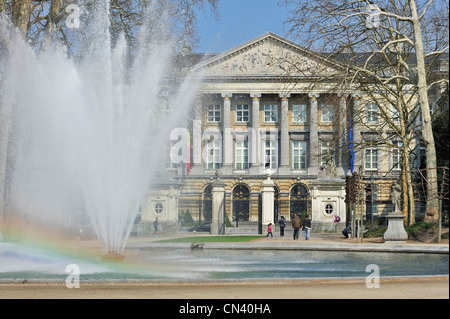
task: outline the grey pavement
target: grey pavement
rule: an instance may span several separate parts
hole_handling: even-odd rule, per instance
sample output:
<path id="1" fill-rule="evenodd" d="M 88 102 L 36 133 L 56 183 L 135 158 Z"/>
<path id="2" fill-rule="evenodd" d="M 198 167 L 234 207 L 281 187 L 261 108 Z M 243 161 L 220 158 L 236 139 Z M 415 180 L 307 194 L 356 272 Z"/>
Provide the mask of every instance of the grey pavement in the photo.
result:
<path id="1" fill-rule="evenodd" d="M 208 234 L 194 233 L 182 233 L 172 236 L 147 237 L 139 238 L 130 238 L 126 249 L 141 249 L 143 250 L 171 248 L 182 248 L 191 249 L 191 243 L 164 243 L 163 240 L 183 237 L 194 236 L 199 237 L 196 242 L 201 244 L 201 249 L 229 249 L 252 250 L 293 250 L 316 251 L 342 251 L 365 252 L 387 252 L 420 253 L 449 254 L 449 248 L 448 241 L 441 244 L 425 243 L 409 240 L 405 242 L 384 242 L 379 238 L 375 239 L 365 238 L 362 243 L 350 238 L 346 239 L 341 234 L 312 234 L 310 240 L 305 240 L 303 236 L 296 240 L 292 240 L 292 235 L 288 233 L 283 238 L 276 234 L 274 238 L 267 238 L 263 237 L 249 242 L 203 242 L 200 237 L 208 237 Z"/>

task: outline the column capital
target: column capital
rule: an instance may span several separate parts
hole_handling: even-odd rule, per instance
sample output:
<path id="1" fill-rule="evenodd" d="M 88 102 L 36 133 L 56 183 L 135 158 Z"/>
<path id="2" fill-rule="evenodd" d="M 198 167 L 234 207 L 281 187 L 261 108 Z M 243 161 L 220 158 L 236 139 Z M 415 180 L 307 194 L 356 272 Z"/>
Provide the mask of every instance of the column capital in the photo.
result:
<path id="1" fill-rule="evenodd" d="M 347 93 L 338 93 L 337 96 L 342 100 L 344 100 L 348 98 L 349 94 Z"/>
<path id="2" fill-rule="evenodd" d="M 311 100 L 315 100 L 320 97 L 320 93 L 310 92 L 309 94 L 308 92 L 308 96 Z"/>
<path id="3" fill-rule="evenodd" d="M 279 93 L 280 98 L 283 100 L 288 100 L 289 97 L 290 99 L 290 93 Z"/>
<path id="4" fill-rule="evenodd" d="M 262 94 L 260 93 L 256 93 L 252 92 L 254 93 L 250 93 L 250 97 L 254 100 L 259 100 L 261 98 Z"/>
<path id="5" fill-rule="evenodd" d="M 352 93 L 352 97 L 355 99 L 360 99 L 362 97 L 362 93 L 358 91 L 359 92 L 356 92 Z"/>
<path id="6" fill-rule="evenodd" d="M 230 100 L 228 99 L 232 98 L 233 94 L 231 93 L 226 93 L 222 92 L 221 94 L 222 98 L 226 99 L 224 100 Z"/>

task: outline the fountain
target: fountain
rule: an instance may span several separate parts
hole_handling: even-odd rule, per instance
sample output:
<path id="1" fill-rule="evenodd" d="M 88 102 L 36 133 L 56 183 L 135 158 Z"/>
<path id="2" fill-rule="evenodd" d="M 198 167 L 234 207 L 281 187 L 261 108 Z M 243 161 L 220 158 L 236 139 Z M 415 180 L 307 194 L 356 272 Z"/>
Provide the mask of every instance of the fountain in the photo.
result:
<path id="1" fill-rule="evenodd" d="M 8 204 L 4 209 L 11 216 L 18 216 L 23 220 L 65 229 L 78 228 L 84 223 L 92 227 L 99 242 L 105 260 L 121 260 L 136 216 L 143 199 L 158 169 L 171 129 L 183 123 L 195 95 L 198 81 L 167 78 L 173 68 L 173 43 L 169 29 L 165 29 L 164 15 L 150 7 L 140 32 L 136 51 L 130 51 L 124 36 L 113 42 L 109 30 L 109 0 L 98 1 L 81 17 L 79 30 L 73 30 L 78 39 L 75 55 L 69 56 L 66 48 L 48 34 L 39 48 L 32 47 L 18 35 L 5 17 L 0 17 L 0 49 L 1 53 L 0 84 L 0 110 L 2 114 L 0 126 L 0 162 L 4 158 L 6 165 L 0 166 L 6 173 L 3 183 Z"/>

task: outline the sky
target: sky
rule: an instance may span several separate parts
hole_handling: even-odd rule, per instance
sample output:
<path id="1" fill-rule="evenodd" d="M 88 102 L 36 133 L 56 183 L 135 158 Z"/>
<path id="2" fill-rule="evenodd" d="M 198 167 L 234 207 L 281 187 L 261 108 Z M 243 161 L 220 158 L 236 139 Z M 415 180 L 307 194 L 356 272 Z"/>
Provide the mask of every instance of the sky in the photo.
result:
<path id="1" fill-rule="evenodd" d="M 287 15 L 286 9 L 277 5 L 278 0 L 220 0 L 219 15 L 219 19 L 217 22 L 211 14 L 199 14 L 198 19 L 198 30 L 200 39 L 199 48 L 195 49 L 195 53 L 219 53 L 224 52 L 270 31 L 281 36 L 285 36 L 283 25 Z"/>

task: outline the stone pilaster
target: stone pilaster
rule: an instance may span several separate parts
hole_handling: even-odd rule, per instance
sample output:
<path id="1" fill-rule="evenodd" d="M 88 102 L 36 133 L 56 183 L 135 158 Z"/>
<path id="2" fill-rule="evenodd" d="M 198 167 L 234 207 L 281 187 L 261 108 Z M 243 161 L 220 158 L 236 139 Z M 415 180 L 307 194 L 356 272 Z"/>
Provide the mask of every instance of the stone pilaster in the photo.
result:
<path id="1" fill-rule="evenodd" d="M 280 94 L 281 99 L 282 99 L 281 103 L 280 126 L 280 138 L 281 156 L 279 172 L 281 174 L 289 174 L 290 170 L 289 169 L 289 127 L 288 110 L 289 100 L 290 94 Z"/>
<path id="2" fill-rule="evenodd" d="M 225 185 L 223 181 L 217 178 L 212 184 L 212 217 L 210 231 L 211 235 L 216 235 L 223 234 L 225 230 L 224 227 L 224 220 L 225 198 Z"/>
<path id="3" fill-rule="evenodd" d="M 262 182 L 262 223 L 263 227 L 267 227 L 269 223 L 274 224 L 274 201 L 275 185 L 273 181 L 269 177 Z M 265 228 L 262 232 L 264 233 Z"/>
<path id="4" fill-rule="evenodd" d="M 201 174 L 203 170 L 202 161 L 202 123 L 203 107 L 200 103 L 200 105 L 195 111 L 194 119 L 193 124 L 192 141 L 193 161 L 191 169 L 191 174 L 195 175 L 196 174 Z"/>
<path id="5" fill-rule="evenodd" d="M 361 114 L 362 110 L 361 109 L 361 101 L 362 93 L 357 92 L 352 95 L 353 97 L 353 112 L 351 119 L 353 138 L 353 145 L 355 149 L 354 172 L 359 172 L 360 168 L 362 164 L 362 153 L 359 146 L 361 142 L 361 122 L 360 124 L 361 119 L 359 116 L 355 116 L 355 114 Z"/>
<path id="6" fill-rule="evenodd" d="M 228 93 L 222 93 L 222 97 L 224 98 L 223 109 L 223 163 L 222 172 L 225 174 L 231 174 L 232 170 L 232 156 L 233 152 L 232 147 L 231 122 L 231 100 L 232 94 Z"/>
<path id="7" fill-rule="evenodd" d="M 309 129 L 310 133 L 309 140 L 309 148 L 308 171 L 308 175 L 318 175 L 319 167 L 319 155 L 320 151 L 319 147 L 318 130 L 318 103 L 317 99 L 319 98 L 320 94 L 316 93 L 310 93 L 308 94 L 310 101 L 310 118 Z"/>
<path id="8" fill-rule="evenodd" d="M 336 170 L 337 176 L 343 176 L 347 175 L 349 169 L 348 162 L 349 164 L 348 149 L 348 140 L 347 117 L 347 94 L 339 94 L 339 105 L 338 114 L 339 118 L 338 137 L 338 149 L 337 166 Z"/>
<path id="9" fill-rule="evenodd" d="M 251 165 L 250 170 L 251 174 L 259 174 L 261 169 L 261 153 L 260 155 L 261 147 L 261 142 L 259 134 L 260 124 L 260 103 L 261 93 L 251 93 L 250 95 L 252 99 L 252 127 L 251 146 L 249 143 L 250 151 L 250 159 Z"/>

